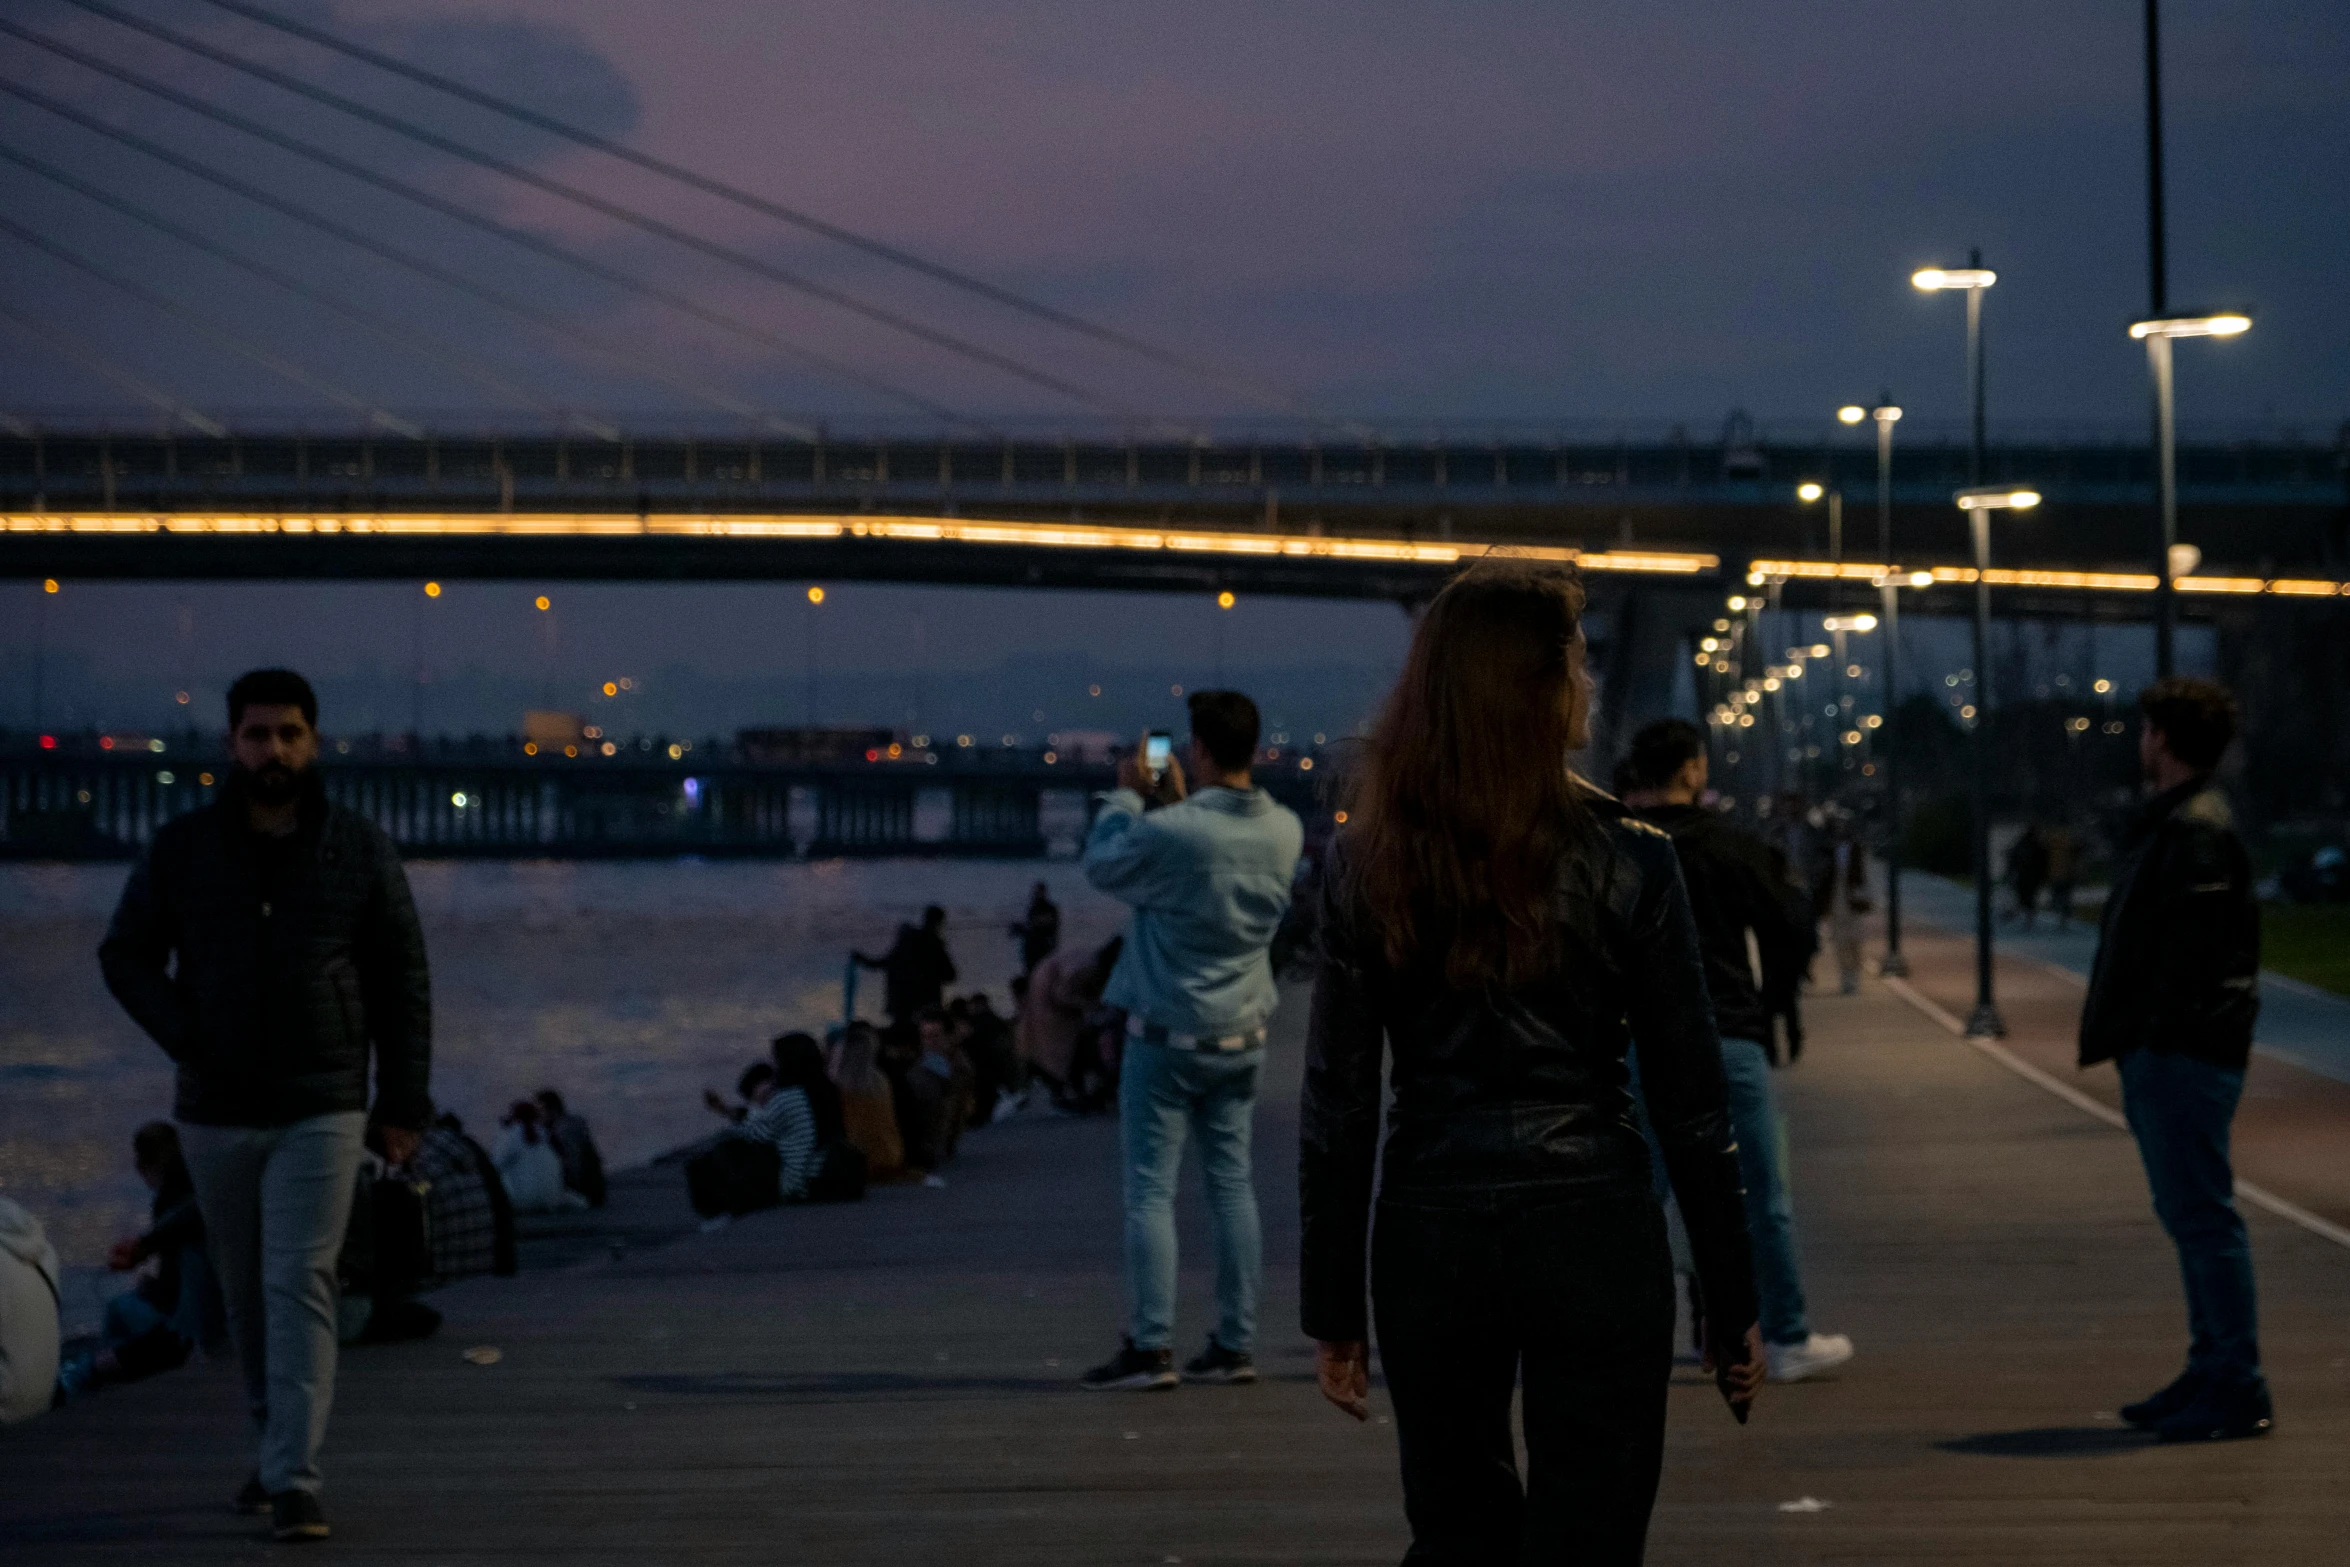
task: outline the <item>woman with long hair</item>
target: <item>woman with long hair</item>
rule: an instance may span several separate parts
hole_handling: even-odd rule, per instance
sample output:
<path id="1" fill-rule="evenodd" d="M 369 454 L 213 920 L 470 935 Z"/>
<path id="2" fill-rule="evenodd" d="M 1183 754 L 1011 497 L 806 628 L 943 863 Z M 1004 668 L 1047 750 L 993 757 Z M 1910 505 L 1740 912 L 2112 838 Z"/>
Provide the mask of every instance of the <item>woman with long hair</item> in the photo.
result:
<path id="1" fill-rule="evenodd" d="M 1708 1362 L 1740 1421 L 1764 1377 L 1754 1288 L 1719 1048 L 1692 917 L 1671 842 L 1569 771 L 1567 756 L 1587 743 L 1591 701 L 1580 628 L 1583 588 L 1575 572 L 1498 560 L 1459 576 L 1429 606 L 1355 778 L 1323 893 L 1322 938 L 1301 1114 L 1304 1330 L 1316 1340 L 1323 1394 L 1358 1419 L 1367 1418 L 1369 1319 L 1373 1316 L 1396 1417 L 1412 1562 L 1638 1563 L 1661 1469 L 1674 1317 L 1673 1270 L 1626 1057 L 1637 1041 L 1640 1086 L 1689 1230 L 1706 1297 Z M 1383 1044 L 1392 1059 L 1387 1139 L 1376 1196 Z M 1508 1412 L 1520 1381 L 1528 1475 L 1518 1478 Z"/>

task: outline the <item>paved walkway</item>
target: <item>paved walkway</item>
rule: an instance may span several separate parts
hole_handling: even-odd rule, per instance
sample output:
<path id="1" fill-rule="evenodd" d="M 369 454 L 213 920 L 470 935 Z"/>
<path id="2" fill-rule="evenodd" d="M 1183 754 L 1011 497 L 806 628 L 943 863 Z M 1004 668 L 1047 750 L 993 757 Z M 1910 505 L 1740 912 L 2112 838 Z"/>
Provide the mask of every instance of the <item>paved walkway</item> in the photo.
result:
<path id="1" fill-rule="evenodd" d="M 1102 1122 L 1029 1121 L 971 1136 L 946 1191 L 888 1188 L 862 1206 L 773 1212 L 709 1236 L 681 1230 L 682 1196 L 668 1170 L 628 1176 L 620 1255 L 591 1235 L 546 1243 L 546 1269 L 448 1290 L 440 1339 L 348 1356 L 328 1457 L 335 1558 L 354 1562 L 1293 1563 L 1392 1563 L 1403 1549 L 1390 1424 L 1357 1427 L 1320 1404 L 1295 1330 L 1294 1101 L 1302 996 L 1285 1010 L 1259 1133 L 1270 1264 L 1264 1385 L 1149 1396 L 1080 1394 L 1069 1378 L 1112 1346 L 1119 1306 L 1112 1128 Z M 1874 980 L 1859 997 L 1815 1000 L 1810 1054 L 1782 1078 L 1817 1325 L 1856 1336 L 1861 1356 L 1837 1378 L 1770 1391 L 1743 1431 L 1692 1376 L 1675 1389 L 1668 1465 L 1652 1562 L 2300 1563 L 2332 1559 L 2350 1533 L 2350 1494 L 2339 1484 L 2350 1443 L 2350 1251 L 2262 1212 L 2252 1218 L 2281 1429 L 2265 1442 L 2191 1450 L 2155 1448 L 2117 1429 L 2111 1410 L 2172 1374 L 2184 1338 L 2175 1276 L 2126 1138 L 1966 1046 Z M 246 1468 L 231 1366 L 216 1363 L 106 1395 L 0 1436 L 0 1555 L 17 1564 L 249 1561 L 272 1555 L 222 1504 Z M 1184 1345 L 1204 1334 L 1206 1281 L 1186 1278 Z M 1186 1257 L 1205 1261 L 1196 1197 L 1187 1192 Z M 487 1367 L 462 1358 L 476 1345 L 503 1352 Z"/>

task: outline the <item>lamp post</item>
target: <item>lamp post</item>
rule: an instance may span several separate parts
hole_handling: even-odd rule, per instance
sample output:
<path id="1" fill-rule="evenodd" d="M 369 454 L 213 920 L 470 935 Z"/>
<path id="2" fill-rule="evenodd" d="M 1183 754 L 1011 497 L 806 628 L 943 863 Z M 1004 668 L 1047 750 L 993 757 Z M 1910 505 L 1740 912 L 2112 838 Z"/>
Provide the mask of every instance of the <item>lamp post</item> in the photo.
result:
<path id="1" fill-rule="evenodd" d="M 1988 650 L 1990 607 L 1990 517 L 1994 511 L 2038 506 L 2042 496 L 2028 489 L 1997 486 L 1960 490 L 1953 499 L 1970 522 L 1976 569 L 1976 598 L 1973 635 L 1974 677 L 1972 843 L 1976 900 L 1977 998 L 1967 1023 L 1968 1038 L 2002 1038 L 2007 1030 L 1994 1002 L 1993 971 L 1992 873 L 1989 842 L 1990 774 Z"/>
<path id="2" fill-rule="evenodd" d="M 2176 615 L 2175 577 L 2177 549 L 2175 421 L 2171 343 L 2178 338 L 2235 336 L 2250 329 L 2250 317 L 2236 312 L 2144 320 L 2129 327 L 2130 336 L 2145 341 L 2156 396 L 2157 470 L 2159 501 L 2155 661 L 2157 678 L 2173 674 Z"/>
<path id="3" fill-rule="evenodd" d="M 1982 485 L 1985 447 L 1984 357 L 1981 324 L 1981 297 L 1997 280 L 1996 273 L 1981 267 L 1979 249 L 1970 254 L 1970 265 L 1963 269 L 1926 268 L 1912 274 L 1912 285 L 1925 292 L 1962 291 L 1966 299 L 1966 343 L 1968 386 L 1971 415 L 1970 485 Z"/>
<path id="4" fill-rule="evenodd" d="M 1879 973 L 1893 977 L 1906 977 L 1910 971 L 1901 947 L 1901 921 L 1899 861 L 1902 842 L 1901 803 L 1898 775 L 1898 590 L 1905 580 L 1903 573 L 1891 568 L 1878 578 L 1886 643 L 1882 659 L 1884 694 L 1882 765 L 1885 779 L 1885 816 L 1888 841 L 1886 853 L 1886 946 Z M 1934 581 L 1930 572 L 1908 573 L 1906 580 L 1913 587 L 1927 587 Z"/>

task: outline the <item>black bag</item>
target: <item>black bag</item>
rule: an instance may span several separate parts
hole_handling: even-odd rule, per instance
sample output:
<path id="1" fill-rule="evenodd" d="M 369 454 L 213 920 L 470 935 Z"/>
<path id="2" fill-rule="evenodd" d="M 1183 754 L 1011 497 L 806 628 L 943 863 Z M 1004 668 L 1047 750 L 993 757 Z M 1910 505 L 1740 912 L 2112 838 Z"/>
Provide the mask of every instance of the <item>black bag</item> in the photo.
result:
<path id="1" fill-rule="evenodd" d="M 863 1151 L 844 1139 L 826 1145 L 816 1171 L 807 1184 L 806 1200 L 810 1202 L 836 1202 L 861 1200 L 865 1194 L 868 1176 L 868 1160 Z"/>
<path id="2" fill-rule="evenodd" d="M 728 1134 L 687 1161 L 686 1174 L 691 1204 L 702 1217 L 739 1216 L 778 1204 L 781 1167 L 780 1153 L 766 1141 Z"/>

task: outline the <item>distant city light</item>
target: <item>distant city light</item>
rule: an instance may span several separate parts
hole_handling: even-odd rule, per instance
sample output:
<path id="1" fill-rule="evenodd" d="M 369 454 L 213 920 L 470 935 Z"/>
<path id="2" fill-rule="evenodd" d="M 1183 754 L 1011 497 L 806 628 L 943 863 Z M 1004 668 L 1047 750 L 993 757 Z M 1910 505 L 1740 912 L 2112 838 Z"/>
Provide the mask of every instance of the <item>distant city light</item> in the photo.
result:
<path id="1" fill-rule="evenodd" d="M 526 741 L 523 747 L 524 755 L 529 756 L 536 756 L 539 749 L 535 742 Z"/>
<path id="2" fill-rule="evenodd" d="M 175 693 L 175 702 L 180 705 L 188 705 L 191 700 L 191 694 L 184 689 Z"/>
<path id="3" fill-rule="evenodd" d="M 57 579 L 47 577 L 43 582 L 42 587 L 45 594 L 56 594 L 60 592 L 60 585 Z"/>
<path id="4" fill-rule="evenodd" d="M 2100 678 L 2094 682 L 2093 690 L 2098 694 L 2108 694 L 2112 689 L 2112 680 Z"/>
<path id="5" fill-rule="evenodd" d="M 436 598 L 440 596 L 442 591 L 440 584 L 436 581 L 429 581 L 424 584 L 424 593 L 429 598 Z"/>
<path id="6" fill-rule="evenodd" d="M 547 596 L 541 595 L 536 598 L 534 602 L 536 609 L 542 612 L 548 611 L 551 607 L 551 601 Z"/>
<path id="7" fill-rule="evenodd" d="M 616 697 L 619 691 L 619 686 L 617 682 L 606 681 L 602 687 L 603 694 L 607 697 Z"/>
<path id="8" fill-rule="evenodd" d="M 1228 610 L 1234 607 L 1235 601 L 1235 596 L 1230 590 L 1220 591 L 1217 597 L 1218 606 L 1222 609 Z"/>
<path id="9" fill-rule="evenodd" d="M 156 773 L 156 778 L 159 783 L 165 785 L 172 785 L 176 781 L 174 773 L 168 770 L 161 770 Z"/>
<path id="10" fill-rule="evenodd" d="M 462 810 L 470 804 L 467 794 L 462 791 L 452 792 L 450 799 L 452 806 Z"/>
<path id="11" fill-rule="evenodd" d="M 821 605 L 825 599 L 825 590 L 820 586 L 811 586 L 807 591 L 807 600 L 812 605 Z"/>

